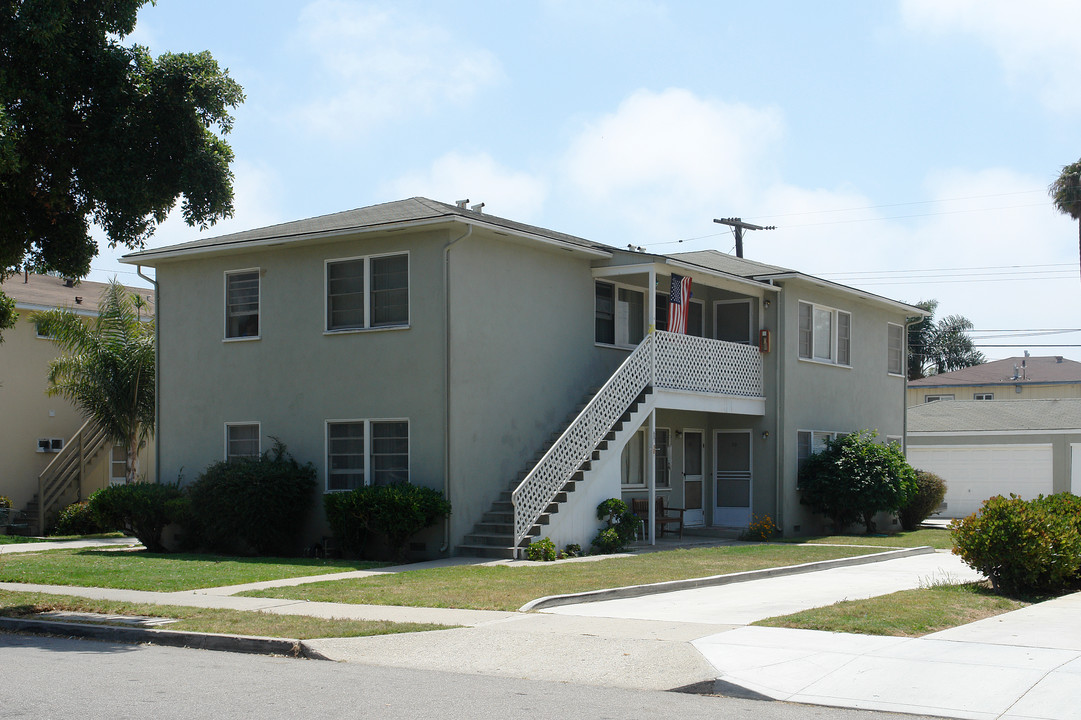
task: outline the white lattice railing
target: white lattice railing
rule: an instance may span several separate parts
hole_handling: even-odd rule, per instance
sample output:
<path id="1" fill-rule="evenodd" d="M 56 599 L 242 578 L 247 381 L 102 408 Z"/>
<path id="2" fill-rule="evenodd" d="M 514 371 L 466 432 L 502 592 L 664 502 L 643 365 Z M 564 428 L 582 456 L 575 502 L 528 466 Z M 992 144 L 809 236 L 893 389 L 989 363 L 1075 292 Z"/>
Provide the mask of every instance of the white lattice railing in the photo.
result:
<path id="1" fill-rule="evenodd" d="M 647 336 L 623 363 L 512 493 L 514 512 L 514 548 L 518 547 L 537 520 L 643 390 L 650 385 L 660 388 L 697 392 L 754 397 L 763 396 L 761 355 L 756 347 L 658 331 Z"/>
<path id="2" fill-rule="evenodd" d="M 757 347 L 741 344 L 660 331 L 656 334 L 656 373 L 655 386 L 659 388 L 750 397 L 764 396 L 763 386 L 762 357 Z"/>

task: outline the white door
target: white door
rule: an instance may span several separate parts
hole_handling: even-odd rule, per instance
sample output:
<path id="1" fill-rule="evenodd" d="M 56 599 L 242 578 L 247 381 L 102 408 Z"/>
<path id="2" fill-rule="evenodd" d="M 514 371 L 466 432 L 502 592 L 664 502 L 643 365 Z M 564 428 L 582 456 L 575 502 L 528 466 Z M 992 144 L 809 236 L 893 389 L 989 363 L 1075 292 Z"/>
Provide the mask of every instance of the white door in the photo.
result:
<path id="1" fill-rule="evenodd" d="M 686 510 L 684 516 L 685 526 L 699 526 L 704 525 L 703 492 L 703 433 L 699 431 L 685 430 L 683 437 L 683 458 L 684 506 Z"/>
<path id="2" fill-rule="evenodd" d="M 1008 496 L 1013 493 L 1027 499 L 1052 492 L 1052 448 L 1050 444 L 979 446 L 915 446 L 910 437 L 907 458 L 913 468 L 933 472 L 945 480 L 947 488 L 945 500 L 946 507 L 940 516 L 954 518 L 965 517 L 977 511 L 985 500 L 996 495 Z"/>
<path id="3" fill-rule="evenodd" d="M 714 525 L 726 527 L 747 527 L 751 520 L 751 480 L 752 476 L 751 453 L 751 430 L 724 431 L 716 431 L 714 460 L 715 472 L 715 490 Z"/>

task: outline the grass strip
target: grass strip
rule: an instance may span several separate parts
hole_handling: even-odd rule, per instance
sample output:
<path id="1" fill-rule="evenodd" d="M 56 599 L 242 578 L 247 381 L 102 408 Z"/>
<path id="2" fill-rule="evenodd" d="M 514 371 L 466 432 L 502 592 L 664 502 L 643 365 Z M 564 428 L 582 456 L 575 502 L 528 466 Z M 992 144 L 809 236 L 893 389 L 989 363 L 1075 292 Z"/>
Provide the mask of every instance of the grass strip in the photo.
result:
<path id="1" fill-rule="evenodd" d="M 356 579 L 316 582 L 293 587 L 244 592 L 239 594 L 257 597 L 286 598 L 328 602 L 514 611 L 532 599 L 545 596 L 732 573 L 876 553 L 875 549 L 822 546 L 798 546 L 782 544 L 759 544 L 673 550 L 588 562 L 550 563 L 522 566 L 458 566 L 428 569 Z"/>
<path id="2" fill-rule="evenodd" d="M 132 603 L 90 599 L 71 596 L 21 592 L 0 591 L 0 615 L 17 618 L 30 618 L 41 612 L 60 611 L 98 613 L 120 615 L 177 618 L 177 622 L 162 626 L 159 629 L 211 633 L 216 633 L 304 639 L 368 636 L 447 629 L 454 626 L 431 624 L 318 618 L 305 616 L 281 615 L 261 612 Z"/>
<path id="3" fill-rule="evenodd" d="M 1032 602 L 995 595 L 986 583 L 966 583 L 962 584 L 941 584 L 925 588 L 902 591 L 867 599 L 842 601 L 832 605 L 765 619 L 752 624 L 760 626 L 792 628 L 873 635 L 916 637 L 943 630 L 1021 608 Z"/>
<path id="4" fill-rule="evenodd" d="M 45 540 L 39 538 L 16 535 L 0 535 L 0 545 L 11 544 L 36 543 L 41 542 L 45 542 Z"/>
<path id="5" fill-rule="evenodd" d="M 928 546 L 938 549 L 952 549 L 949 529 L 925 528 L 914 531 L 906 532 L 902 531 L 892 534 L 870 535 L 864 534 L 819 536 L 799 538 L 783 539 L 779 542 L 792 543 L 826 544 L 839 545 L 866 546 L 890 548 L 902 548 Z"/>
<path id="6" fill-rule="evenodd" d="M 166 592 L 241 584 L 386 566 L 389 563 L 326 559 L 233 557 L 198 554 L 162 554 L 136 550 L 96 549 L 77 549 L 0 555 L 0 582 L 9 582 L 127 589 Z"/>

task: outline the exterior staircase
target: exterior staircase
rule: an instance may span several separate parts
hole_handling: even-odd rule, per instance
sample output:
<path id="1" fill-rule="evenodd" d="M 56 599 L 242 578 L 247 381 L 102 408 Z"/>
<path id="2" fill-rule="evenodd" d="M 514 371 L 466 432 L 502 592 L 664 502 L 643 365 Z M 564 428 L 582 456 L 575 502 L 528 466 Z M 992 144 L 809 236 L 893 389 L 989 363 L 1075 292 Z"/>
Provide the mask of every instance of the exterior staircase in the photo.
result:
<path id="1" fill-rule="evenodd" d="M 18 515 L 21 532 L 24 523 L 26 535 L 41 536 L 47 528 L 47 521 L 66 504 L 79 501 L 82 478 L 103 450 L 110 446 L 104 427 L 88 419 L 39 476 L 39 490 Z"/>
<path id="2" fill-rule="evenodd" d="M 651 388 L 646 388 L 631 404 L 607 434 L 597 444 L 592 451 L 589 459 L 582 463 L 569 479 L 560 489 L 526 534 L 526 538 L 515 546 L 513 492 L 556 443 L 563 433 L 555 433 L 533 459 L 528 467 L 524 468 L 492 504 L 490 508 L 457 548 L 459 555 L 479 557 L 511 559 L 517 557 L 521 549 L 528 547 L 532 538 L 541 534 L 543 526 L 548 524 L 551 515 L 558 512 L 560 505 L 569 501 L 577 485 L 587 480 L 587 474 L 615 439 L 617 433 L 634 418 L 639 408 L 651 393 Z M 567 419 L 566 426 L 571 424 L 587 406 L 596 393 L 590 393 Z"/>

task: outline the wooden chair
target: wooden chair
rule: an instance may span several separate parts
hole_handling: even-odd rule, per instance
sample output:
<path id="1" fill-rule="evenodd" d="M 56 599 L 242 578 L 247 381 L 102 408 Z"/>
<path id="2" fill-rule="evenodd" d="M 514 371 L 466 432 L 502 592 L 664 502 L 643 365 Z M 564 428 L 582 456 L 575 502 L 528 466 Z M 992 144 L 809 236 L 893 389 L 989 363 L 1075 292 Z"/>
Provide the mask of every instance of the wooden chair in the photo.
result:
<path id="1" fill-rule="evenodd" d="M 655 519 L 658 535 L 662 537 L 666 532 L 675 534 L 677 530 L 670 527 L 672 525 L 678 525 L 678 537 L 682 540 L 685 508 L 671 507 L 665 506 L 663 497 L 657 497 L 655 503 Z M 645 535 L 644 529 L 649 521 L 649 509 L 648 500 L 644 498 L 632 498 L 632 511 L 643 520 L 643 535 Z"/>

